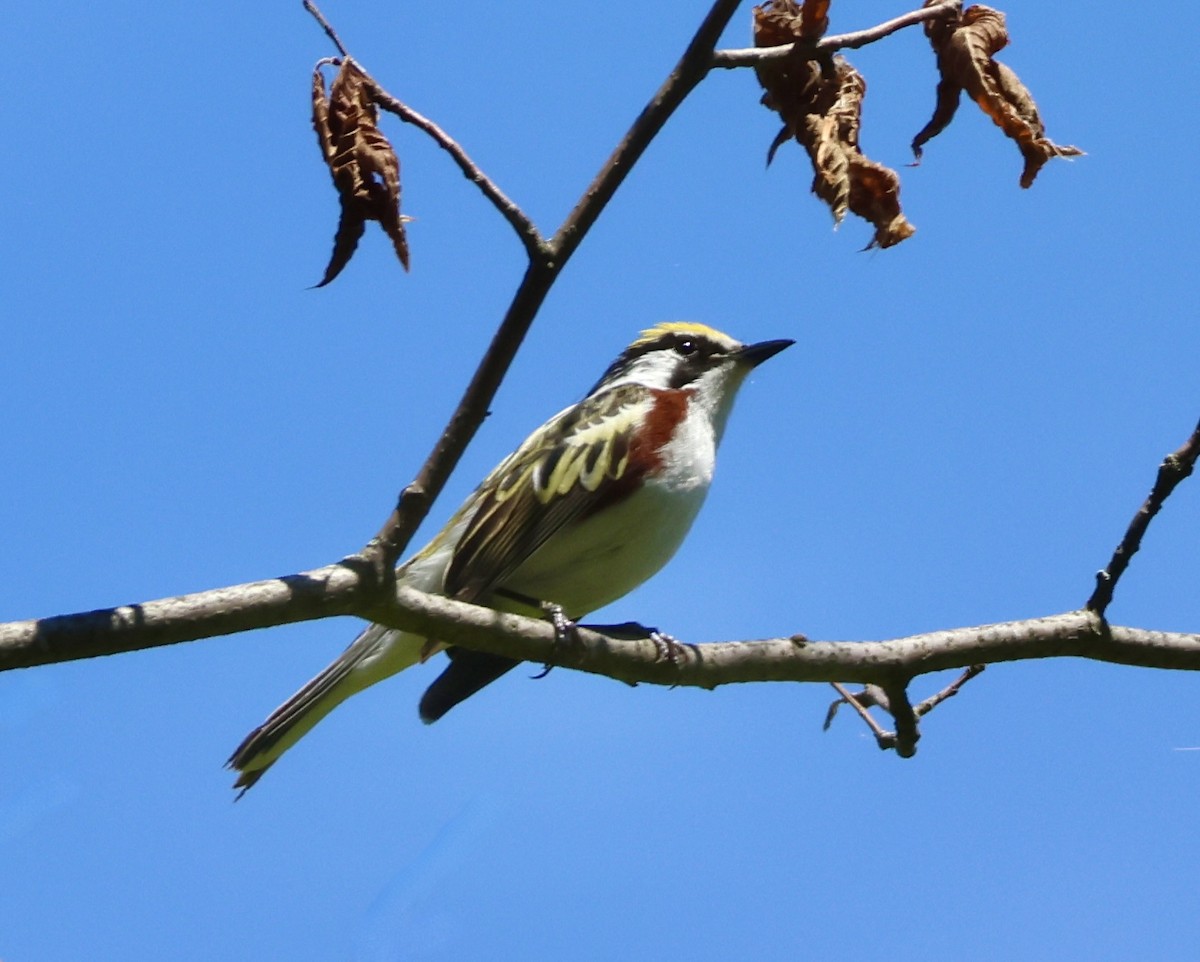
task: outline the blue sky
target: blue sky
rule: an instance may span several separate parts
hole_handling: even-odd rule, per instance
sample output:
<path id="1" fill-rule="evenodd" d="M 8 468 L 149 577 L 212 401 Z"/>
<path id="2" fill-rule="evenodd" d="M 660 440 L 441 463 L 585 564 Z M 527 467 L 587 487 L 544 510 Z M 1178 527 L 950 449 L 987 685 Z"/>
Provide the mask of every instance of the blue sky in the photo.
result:
<path id="1" fill-rule="evenodd" d="M 916 759 L 883 755 L 852 717 L 821 733 L 828 687 L 783 685 L 664 691 L 559 671 L 537 683 L 518 670 L 434 727 L 420 725 L 414 705 L 433 671 L 410 672 L 359 696 L 329 718 L 236 806 L 221 764 L 246 731 L 340 650 L 358 627 L 347 618 L 0 676 L 0 957 L 9 962 L 91 959 L 796 959 L 886 945 L 892 958 L 1112 959 L 1191 952 L 1200 933 L 1195 911 L 1200 742 L 1191 677 L 1075 661 L 994 667 L 927 720 Z M 1080 606 L 1167 452 L 1196 424 L 1195 221 L 1194 12 L 1101 4 L 1010 5 L 1010 62 L 1036 95 L 1053 138 L 1088 150 L 1087 158 L 1049 164 L 1031 191 L 1018 190 L 1019 153 L 969 104 L 912 170 L 907 145 L 933 107 L 933 61 L 918 30 L 852 55 L 869 82 L 862 140 L 868 155 L 898 168 L 915 237 L 892 251 L 860 253 L 871 230 L 853 217 L 834 233 L 794 146 L 762 166 L 775 127 L 749 72 L 712 75 L 655 143 L 560 279 L 485 426 L 431 517 L 430 532 L 494 463 L 547 416 L 578 397 L 637 330 L 661 319 L 696 318 L 748 340 L 792 336 L 798 345 L 756 373 L 731 420 L 713 493 L 686 547 L 660 575 L 605 613 L 659 624 L 687 642 L 802 632 L 819 639 L 868 639 L 1056 612 Z M 7 12 L 10 69 L 0 202 L 7 240 L 1 274 L 7 347 L 1 354 L 0 618 L 28 618 L 154 598 L 300 570 L 340 558 L 372 534 L 438 434 L 521 273 L 522 255 L 508 228 L 422 135 L 384 121 L 401 156 L 414 271 L 403 276 L 377 230 L 332 287 L 316 291 L 336 221 L 336 203 L 308 124 L 309 69 L 330 47 L 298 4 L 229 5 L 26 3 Z M 571 7 L 519 2 L 466 16 L 441 4 L 325 4 L 350 49 L 387 88 L 447 128 L 546 231 L 554 228 L 681 51 L 705 5 Z M 1114 623 L 1200 631 L 1196 549 L 1200 493 L 1193 479 L 1166 506 L 1109 609 Z M 833 30 L 862 28 L 906 8 L 834 4 Z M 726 35 L 727 47 L 747 43 L 749 6 Z"/>

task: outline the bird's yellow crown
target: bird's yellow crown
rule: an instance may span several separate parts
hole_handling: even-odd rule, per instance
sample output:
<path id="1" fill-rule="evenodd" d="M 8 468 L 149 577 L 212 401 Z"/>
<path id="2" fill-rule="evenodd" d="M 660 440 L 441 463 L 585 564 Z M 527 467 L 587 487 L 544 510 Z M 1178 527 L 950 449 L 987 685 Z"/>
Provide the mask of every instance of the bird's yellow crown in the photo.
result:
<path id="1" fill-rule="evenodd" d="M 656 340 L 664 334 L 671 333 L 684 333 L 712 339 L 718 342 L 733 342 L 732 338 L 716 329 L 698 322 L 684 321 L 671 321 L 657 324 L 640 332 L 639 336 L 629 347 L 636 348 Z"/>

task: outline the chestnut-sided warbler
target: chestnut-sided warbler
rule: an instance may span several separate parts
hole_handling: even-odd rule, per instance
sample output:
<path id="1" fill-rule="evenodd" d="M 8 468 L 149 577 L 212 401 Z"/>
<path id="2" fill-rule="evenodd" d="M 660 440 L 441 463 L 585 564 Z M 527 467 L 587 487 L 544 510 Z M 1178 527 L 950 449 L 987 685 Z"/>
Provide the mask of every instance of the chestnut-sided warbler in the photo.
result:
<path id="1" fill-rule="evenodd" d="M 656 573 L 679 548 L 703 502 L 714 474 L 716 450 L 738 389 L 752 368 L 794 343 L 788 339 L 745 345 L 701 323 L 671 322 L 647 329 L 619 355 L 584 399 L 549 419 L 493 470 L 428 545 L 397 568 L 397 582 L 413 588 L 509 612 L 540 616 L 549 610 L 575 620 L 618 599 Z M 442 645 L 435 640 L 372 624 L 331 664 L 299 690 L 242 741 L 227 764 L 239 772 L 235 787 L 248 789 L 291 746 L 347 697 L 444 649 L 451 661 L 420 700 L 420 717 L 428 724 L 517 664 L 509 658 Z"/>

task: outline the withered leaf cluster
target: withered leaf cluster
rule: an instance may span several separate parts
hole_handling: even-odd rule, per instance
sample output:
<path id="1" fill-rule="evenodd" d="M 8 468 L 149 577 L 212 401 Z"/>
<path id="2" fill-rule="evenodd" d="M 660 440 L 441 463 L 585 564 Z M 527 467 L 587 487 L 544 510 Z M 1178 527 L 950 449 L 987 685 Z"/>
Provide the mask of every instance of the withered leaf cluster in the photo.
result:
<path id="1" fill-rule="evenodd" d="M 995 123 L 1018 145 L 1025 162 L 1020 182 L 1023 188 L 1030 187 L 1041 168 L 1053 156 L 1080 156 L 1083 151 L 1073 146 L 1059 146 L 1045 136 L 1045 129 L 1032 96 L 1013 71 L 993 56 L 1009 42 L 1004 13 L 985 6 L 978 5 L 967 8 L 956 19 L 927 21 L 925 29 L 936 55 L 940 76 L 934 115 L 912 142 L 913 153 L 920 160 L 923 145 L 946 128 L 954 117 L 964 90 Z M 937 0 L 925 0 L 927 6 Z"/>
<path id="2" fill-rule="evenodd" d="M 779 114 L 785 124 L 768 150 L 768 164 L 782 144 L 793 138 L 807 151 L 814 173 L 812 189 L 829 207 L 839 224 L 847 210 L 871 222 L 876 229 L 870 246 L 890 247 L 911 236 L 916 230 L 902 214 L 899 201 L 900 182 L 896 172 L 864 156 L 859 144 L 862 104 L 866 89 L 865 79 L 842 57 L 814 60 L 798 49 L 794 56 L 760 65 L 755 69 L 764 91 L 761 103 Z M 825 31 L 829 0 L 807 0 L 803 5 L 790 0 L 770 0 L 754 9 L 754 35 L 756 46 L 779 46 L 801 40 L 814 40 Z"/>
<path id="3" fill-rule="evenodd" d="M 331 257 L 318 288 L 330 283 L 349 262 L 365 229 L 367 219 L 377 221 L 391 240 L 396 254 L 405 271 L 409 269 L 409 251 L 403 223 L 409 219 L 400 213 L 399 161 L 391 144 L 377 126 L 377 109 L 372 99 L 375 86 L 354 61 L 345 57 L 327 95 L 321 68 L 328 60 L 318 63 L 312 75 L 312 119 L 322 153 L 339 196 L 341 212 Z"/>

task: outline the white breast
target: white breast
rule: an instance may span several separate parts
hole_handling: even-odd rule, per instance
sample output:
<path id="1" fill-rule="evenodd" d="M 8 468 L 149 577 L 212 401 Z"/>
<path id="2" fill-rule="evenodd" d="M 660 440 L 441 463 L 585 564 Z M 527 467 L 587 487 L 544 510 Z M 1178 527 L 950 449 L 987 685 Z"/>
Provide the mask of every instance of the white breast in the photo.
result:
<path id="1" fill-rule="evenodd" d="M 522 566 L 505 587 L 525 595 L 559 604 L 572 618 L 578 618 L 625 595 L 659 571 L 669 561 L 684 540 L 703 503 L 713 477 L 717 439 L 710 417 L 694 411 L 662 450 L 662 469 L 626 500 L 556 534 Z"/>

